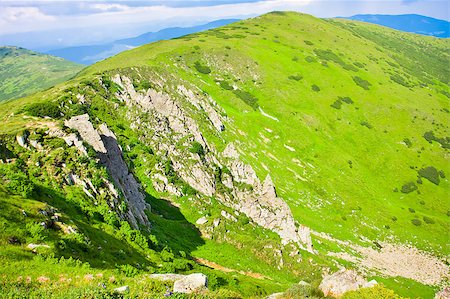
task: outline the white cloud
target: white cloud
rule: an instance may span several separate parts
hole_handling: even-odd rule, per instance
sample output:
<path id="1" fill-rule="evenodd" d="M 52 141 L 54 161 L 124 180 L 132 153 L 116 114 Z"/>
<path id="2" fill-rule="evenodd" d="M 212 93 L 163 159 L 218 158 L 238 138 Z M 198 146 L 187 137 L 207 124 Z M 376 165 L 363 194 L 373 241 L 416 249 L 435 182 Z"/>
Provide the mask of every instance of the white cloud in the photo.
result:
<path id="1" fill-rule="evenodd" d="M 39 8 L 35 7 L 3 7 L 0 12 L 0 21 L 5 24 L 12 23 L 26 22 L 30 24 L 34 22 L 45 22 L 54 20 L 54 17 L 44 14 Z"/>
<path id="2" fill-rule="evenodd" d="M 130 9 L 130 7 L 126 5 L 114 3 L 110 4 L 106 3 L 95 3 L 87 5 L 91 8 L 91 9 L 96 10 L 103 12 L 110 11 L 122 11 Z"/>
<path id="3" fill-rule="evenodd" d="M 67 28 L 82 28 L 102 26 L 110 26 L 115 27 L 128 24 L 136 24 L 141 23 L 158 25 L 157 24 L 167 23 L 170 19 L 174 26 L 189 26 L 206 21 L 223 18 L 231 18 L 241 16 L 248 16 L 260 14 L 275 10 L 298 10 L 312 1 L 310 0 L 272 0 L 264 1 L 262 0 L 258 2 L 227 4 L 211 6 L 189 7 L 170 7 L 161 5 L 142 7 L 130 7 L 122 4 L 110 3 L 93 3 L 87 4 L 92 9 L 98 11 L 88 15 L 72 15 L 50 16 L 43 13 L 36 7 L 3 7 L 0 15 L 1 19 L 0 34 L 6 34 L 22 32 L 39 31 Z M 151 30 L 156 30 L 162 28 L 162 26 L 156 27 Z"/>

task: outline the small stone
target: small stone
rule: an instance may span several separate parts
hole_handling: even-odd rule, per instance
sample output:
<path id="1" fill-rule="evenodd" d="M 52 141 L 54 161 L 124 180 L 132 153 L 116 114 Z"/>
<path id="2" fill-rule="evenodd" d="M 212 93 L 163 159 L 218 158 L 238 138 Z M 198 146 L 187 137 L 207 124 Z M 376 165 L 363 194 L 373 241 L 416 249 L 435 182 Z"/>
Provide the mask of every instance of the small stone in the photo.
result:
<path id="1" fill-rule="evenodd" d="M 207 288 L 207 283 L 208 281 L 206 275 L 205 275 L 201 273 L 194 273 L 196 274 L 191 274 L 179 280 L 175 281 L 173 290 L 174 292 L 183 293 L 192 293 L 192 292 L 200 290 L 204 288 Z"/>
<path id="2" fill-rule="evenodd" d="M 115 292 L 123 294 L 124 293 L 128 293 L 129 291 L 129 286 L 127 285 L 125 286 L 119 287 L 114 289 Z"/>
<path id="3" fill-rule="evenodd" d="M 205 224 L 209 221 L 208 220 L 206 217 L 203 217 L 199 218 L 196 222 L 196 224 L 201 225 Z"/>

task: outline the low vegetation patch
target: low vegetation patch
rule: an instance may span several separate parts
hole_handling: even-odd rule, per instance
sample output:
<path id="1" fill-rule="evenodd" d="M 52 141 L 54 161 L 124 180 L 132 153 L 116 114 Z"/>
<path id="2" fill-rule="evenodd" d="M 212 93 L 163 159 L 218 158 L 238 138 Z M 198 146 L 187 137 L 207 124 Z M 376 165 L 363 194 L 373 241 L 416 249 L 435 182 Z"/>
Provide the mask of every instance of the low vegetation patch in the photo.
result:
<path id="1" fill-rule="evenodd" d="M 233 90 L 233 93 L 244 102 L 255 110 L 259 107 L 258 103 L 258 99 L 250 93 L 245 91 L 239 90 L 241 89 L 235 89 L 237 90 Z"/>
<path id="2" fill-rule="evenodd" d="M 353 80 L 356 84 L 357 85 L 366 90 L 370 90 L 369 89 L 372 84 L 366 80 L 363 79 L 358 76 L 356 76 L 352 77 Z"/>
<path id="3" fill-rule="evenodd" d="M 421 177 L 425 178 L 429 181 L 436 185 L 439 185 L 440 181 L 440 175 L 438 171 L 435 167 L 431 166 L 429 166 L 419 170 L 418 173 L 419 177 Z"/>
<path id="4" fill-rule="evenodd" d="M 194 66 L 198 72 L 202 73 L 203 74 L 209 74 L 211 73 L 211 69 L 207 66 L 203 65 L 198 61 L 196 62 L 195 62 Z"/>
<path id="5" fill-rule="evenodd" d="M 412 192 L 418 190 L 418 189 L 417 185 L 413 182 L 408 182 L 404 184 L 401 189 L 401 192 L 407 194 Z"/>

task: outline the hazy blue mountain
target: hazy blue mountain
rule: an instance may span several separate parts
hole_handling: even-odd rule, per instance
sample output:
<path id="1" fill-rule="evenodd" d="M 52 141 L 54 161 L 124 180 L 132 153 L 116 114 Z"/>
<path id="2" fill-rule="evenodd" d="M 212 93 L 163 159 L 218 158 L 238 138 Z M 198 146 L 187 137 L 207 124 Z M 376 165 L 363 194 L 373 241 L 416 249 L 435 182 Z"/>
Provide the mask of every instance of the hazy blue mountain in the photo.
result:
<path id="1" fill-rule="evenodd" d="M 384 26 L 403 31 L 432 36 L 443 38 L 447 38 L 450 37 L 450 24 L 448 21 L 436 19 L 429 17 L 414 14 L 396 15 L 361 14 L 348 17 L 345 19 L 355 20 L 372 23 Z"/>
<path id="2" fill-rule="evenodd" d="M 88 65 L 112 56 L 129 49 L 149 43 L 161 40 L 165 40 L 174 38 L 226 25 L 238 21 L 237 19 L 224 19 L 215 21 L 205 24 L 192 27 L 176 27 L 163 29 L 157 32 L 151 32 L 145 33 L 136 37 L 118 40 L 110 43 L 63 48 L 54 50 L 47 51 L 48 54 L 61 57 L 74 62 Z"/>

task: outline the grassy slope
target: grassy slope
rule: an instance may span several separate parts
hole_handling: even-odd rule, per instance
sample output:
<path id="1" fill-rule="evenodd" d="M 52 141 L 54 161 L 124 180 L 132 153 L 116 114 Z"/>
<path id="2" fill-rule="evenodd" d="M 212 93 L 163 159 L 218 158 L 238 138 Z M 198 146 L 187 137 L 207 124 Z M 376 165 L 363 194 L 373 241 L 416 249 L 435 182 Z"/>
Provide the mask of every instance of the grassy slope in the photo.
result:
<path id="1" fill-rule="evenodd" d="M 449 175 L 447 152 L 437 142 L 429 143 L 421 136 L 430 129 L 439 137 L 448 136 L 448 97 L 448 76 L 445 70 L 445 63 L 448 59 L 449 41 L 406 34 L 376 26 L 340 20 L 326 21 L 303 15 L 290 13 L 285 14 L 272 14 L 181 39 L 159 42 L 128 51 L 87 68 L 73 82 L 90 78 L 96 73 L 133 66 L 151 66 L 167 76 L 173 75 L 198 86 L 211 95 L 226 111 L 233 122 L 223 134 L 225 141 L 239 141 L 245 160 L 253 165 L 260 177 L 267 175 L 263 165 L 267 166 L 281 196 L 287 200 L 298 220 L 318 231 L 328 232 L 339 238 L 357 241 L 359 235 L 379 240 L 392 234 L 402 242 L 412 242 L 420 248 L 434 251 L 438 255 L 447 255 L 448 199 L 448 180 L 441 178 L 438 186 L 425 179 L 418 185 L 419 191 L 406 194 L 392 190 L 401 188 L 404 183 L 417 180 L 417 169 L 431 165 Z M 233 256 L 237 254 L 232 246 L 226 249 L 213 242 L 208 241 L 191 254 L 210 259 L 236 269 L 239 260 L 233 261 L 212 252 L 223 250 Z M 220 87 L 214 80 L 225 80 L 256 96 L 259 104 L 265 112 L 279 119 L 275 121 L 252 109 L 231 92 Z M 26 103 L 51 99 L 60 91 L 56 88 L 16 102 L 2 105 L 2 113 L 8 114 Z M 393 280 L 386 280 L 386 284 L 406 295 L 428 297 L 432 290 L 420 286 L 412 292 Z M 0 127 L 3 134 L 28 122 L 17 115 Z M 249 254 L 242 270 L 254 269 L 264 274 L 270 271 L 267 266 L 255 267 L 255 262 Z M 194 210 L 180 200 L 181 211 L 191 223 L 197 218 Z M 436 223 L 415 226 L 410 223 L 414 217 L 430 216 Z M 339 97 L 351 97 L 354 104 L 341 104 L 341 110 L 330 107 Z M 211 74 L 201 74 L 193 66 L 198 61 L 212 69 Z M 354 83 L 355 75 L 371 83 L 368 91 Z M 394 82 L 390 77 L 395 74 L 400 75 L 408 81 L 405 86 Z M 226 143 L 215 139 L 217 149 L 222 150 Z M 413 143 L 409 148 L 403 141 L 406 137 Z M 290 75 L 302 76 L 300 80 L 288 79 Z M 321 91 L 312 91 L 312 85 L 317 85 Z M 262 140 L 261 133 L 271 141 L 267 143 Z M 330 50 L 338 56 L 329 55 L 325 50 Z M 279 279 L 283 275 L 273 273 Z M 285 145 L 296 149 L 291 151 Z"/>
<path id="2" fill-rule="evenodd" d="M 26 49 L 14 47 L 0 47 L 0 101 L 22 97 L 47 88 L 68 80 L 81 70 L 83 66 L 67 61 L 61 58 L 37 53 Z"/>
<path id="3" fill-rule="evenodd" d="M 238 34 L 246 37 L 224 39 L 214 30 L 185 38 L 153 44 L 123 53 L 87 68 L 82 75 L 123 67 L 148 65 L 161 66 L 200 87 L 222 105 L 234 122 L 234 129 L 224 132 L 228 140 L 241 140 L 247 161 L 252 162 L 261 178 L 268 172 L 261 165 L 267 165 L 281 196 L 288 201 L 299 220 L 317 230 L 332 233 L 340 238 L 355 240 L 361 235 L 379 239 L 392 234 L 404 242 L 411 241 L 421 248 L 433 250 L 438 254 L 448 254 L 446 229 L 448 225 L 448 179 L 441 179 L 438 186 L 425 179 L 416 192 L 406 194 L 399 192 L 404 184 L 417 179 L 417 170 L 428 165 L 448 173 L 447 151 L 437 142 L 429 143 L 423 137 L 425 132 L 432 131 L 439 137 L 448 137 L 448 97 L 448 74 L 445 69 L 450 41 L 402 33 L 377 26 L 339 20 L 327 21 L 296 14 L 272 14 L 225 27 L 221 31 L 228 35 Z M 229 91 L 220 88 L 214 81 L 228 78 L 229 82 L 241 78 L 234 84 L 256 96 L 259 104 L 265 112 L 281 120 L 276 122 L 251 109 Z M 195 61 L 202 61 L 212 69 L 212 74 L 198 74 L 193 66 Z M 317 56 L 330 49 L 344 63 L 336 63 Z M 436 224 L 411 225 L 412 218 L 432 217 Z M 340 110 L 330 107 L 339 97 L 351 97 L 353 104 L 343 103 Z M 368 91 L 357 85 L 352 78 L 357 76 L 371 83 Z M 390 77 L 396 74 L 406 79 L 408 87 L 395 82 Z M 299 81 L 289 79 L 289 75 L 302 75 Z M 271 140 L 268 144 L 261 140 L 260 133 Z M 409 147 L 403 142 L 407 137 L 413 144 Z M 303 167 L 294 163 L 292 159 L 303 161 Z M 320 87 L 319 93 L 311 89 L 314 84 Z M 352 65 L 352 70 L 344 69 L 341 65 Z M 255 74 L 259 77 L 253 83 L 251 74 Z M 239 135 L 238 130 L 245 131 L 245 136 Z M 290 151 L 285 144 L 294 148 L 295 152 Z M 311 56 L 313 62 L 305 61 Z"/>

